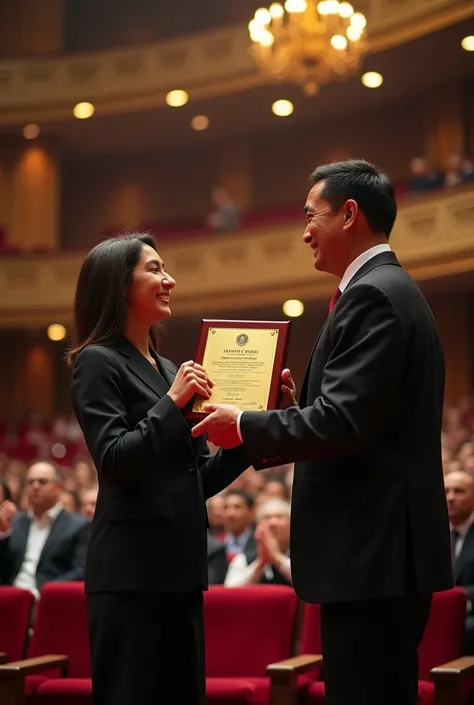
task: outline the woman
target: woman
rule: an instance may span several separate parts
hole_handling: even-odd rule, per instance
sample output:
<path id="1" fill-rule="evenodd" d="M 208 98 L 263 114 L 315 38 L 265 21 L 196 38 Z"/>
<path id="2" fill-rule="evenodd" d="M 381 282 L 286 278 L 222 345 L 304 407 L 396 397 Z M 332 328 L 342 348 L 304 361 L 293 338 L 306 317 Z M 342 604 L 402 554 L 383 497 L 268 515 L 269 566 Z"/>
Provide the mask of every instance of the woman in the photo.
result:
<path id="1" fill-rule="evenodd" d="M 222 490 L 250 465 L 241 447 L 211 456 L 202 437 L 193 439 L 182 409 L 197 392 L 208 399 L 212 385 L 203 368 L 191 360 L 178 368 L 157 354 L 153 326 L 170 315 L 170 295 L 176 283 L 166 271 L 150 235 L 119 236 L 96 246 L 85 259 L 78 280 L 74 311 L 75 333 L 68 359 L 73 371 L 71 392 L 74 409 L 98 473 L 99 489 L 86 565 L 86 585 L 92 669 L 93 702 L 97 705 L 143 705 L 170 702 L 205 705 L 205 688 L 202 592 L 207 586 L 205 499 Z"/>

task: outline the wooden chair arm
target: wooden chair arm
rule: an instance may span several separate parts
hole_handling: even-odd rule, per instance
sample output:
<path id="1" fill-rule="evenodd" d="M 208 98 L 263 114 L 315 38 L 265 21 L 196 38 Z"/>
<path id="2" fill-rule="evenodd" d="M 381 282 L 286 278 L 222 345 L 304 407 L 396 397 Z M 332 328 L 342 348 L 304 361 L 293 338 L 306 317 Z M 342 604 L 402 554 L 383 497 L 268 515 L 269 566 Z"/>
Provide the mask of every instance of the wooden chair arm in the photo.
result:
<path id="1" fill-rule="evenodd" d="M 1 705 L 24 705 L 25 699 L 25 680 L 26 676 L 43 672 L 50 669 L 59 668 L 63 677 L 68 669 L 69 660 L 67 656 L 61 655 L 47 655 L 14 662 L 10 662 L 0 666 L 0 701 Z"/>
<path id="2" fill-rule="evenodd" d="M 464 656 L 457 659 L 434 668 L 430 672 L 430 679 L 435 683 L 435 694 L 434 705 L 463 705 L 465 699 L 463 689 L 466 677 L 474 675 L 474 656 Z"/>
<path id="3" fill-rule="evenodd" d="M 298 696 L 296 680 L 298 675 L 314 670 L 322 666 L 324 658 L 320 655 L 305 654 L 296 656 L 268 665 L 266 671 L 270 678 L 270 705 L 297 705 L 298 700 Z"/>

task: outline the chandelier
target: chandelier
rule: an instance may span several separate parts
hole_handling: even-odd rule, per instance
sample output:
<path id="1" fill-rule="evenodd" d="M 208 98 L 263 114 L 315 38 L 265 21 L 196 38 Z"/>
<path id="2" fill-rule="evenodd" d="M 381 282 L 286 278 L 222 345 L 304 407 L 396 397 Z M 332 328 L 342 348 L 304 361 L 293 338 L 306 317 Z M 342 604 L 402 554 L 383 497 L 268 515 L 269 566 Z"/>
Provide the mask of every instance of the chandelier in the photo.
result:
<path id="1" fill-rule="evenodd" d="M 269 8 L 261 8 L 256 11 L 254 17 L 249 24 L 249 31 L 252 42 L 251 52 L 256 62 L 262 70 L 270 76 L 279 80 L 287 80 L 302 86 L 307 95 L 313 95 L 318 92 L 319 87 L 330 80 L 346 78 L 358 68 L 365 49 L 364 38 L 366 19 L 362 13 L 356 12 L 349 2 L 333 0 L 287 0 L 284 5 L 277 2 L 271 4 Z"/>

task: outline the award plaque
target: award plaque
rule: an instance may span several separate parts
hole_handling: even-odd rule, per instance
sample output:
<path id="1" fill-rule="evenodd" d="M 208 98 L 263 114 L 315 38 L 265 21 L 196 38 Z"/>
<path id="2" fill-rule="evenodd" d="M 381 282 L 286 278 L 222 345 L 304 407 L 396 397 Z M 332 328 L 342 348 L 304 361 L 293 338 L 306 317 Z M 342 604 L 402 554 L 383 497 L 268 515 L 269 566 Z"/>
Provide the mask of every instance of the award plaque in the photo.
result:
<path id="1" fill-rule="evenodd" d="M 234 405 L 243 411 L 259 411 L 277 408 L 281 395 L 281 373 L 285 366 L 290 327 L 290 321 L 264 321 L 212 320 L 202 320 L 195 361 L 203 366 L 214 385 L 210 399 L 196 395 L 187 408 L 186 417 L 199 420 L 207 415 L 203 408 L 205 403 L 226 403 Z"/>

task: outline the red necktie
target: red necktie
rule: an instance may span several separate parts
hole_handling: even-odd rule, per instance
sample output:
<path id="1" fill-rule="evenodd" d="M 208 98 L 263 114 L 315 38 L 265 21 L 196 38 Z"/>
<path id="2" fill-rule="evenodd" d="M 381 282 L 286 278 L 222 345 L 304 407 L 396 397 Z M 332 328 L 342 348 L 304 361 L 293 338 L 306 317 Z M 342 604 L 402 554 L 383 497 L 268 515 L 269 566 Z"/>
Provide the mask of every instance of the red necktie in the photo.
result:
<path id="1" fill-rule="evenodd" d="M 342 292 L 341 292 L 339 288 L 337 288 L 332 297 L 329 304 L 329 313 L 331 313 L 340 297 Z"/>

